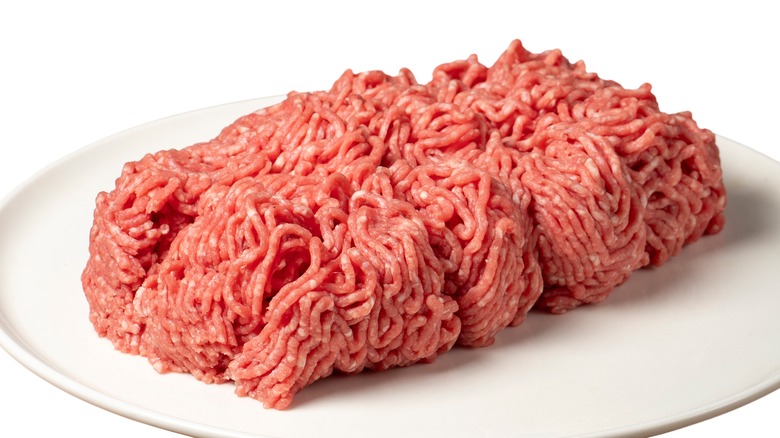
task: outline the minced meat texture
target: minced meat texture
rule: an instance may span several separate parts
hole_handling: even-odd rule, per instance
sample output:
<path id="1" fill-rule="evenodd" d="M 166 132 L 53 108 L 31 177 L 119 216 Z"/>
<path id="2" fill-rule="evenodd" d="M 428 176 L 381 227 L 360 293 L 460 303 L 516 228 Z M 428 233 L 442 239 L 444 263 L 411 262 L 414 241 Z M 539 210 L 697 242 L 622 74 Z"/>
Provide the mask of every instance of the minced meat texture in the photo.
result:
<path id="1" fill-rule="evenodd" d="M 285 409 L 301 388 L 334 372 L 353 373 L 428 362 L 455 346 L 490 346 L 499 330 L 520 324 L 533 307 L 561 314 L 578 306 L 603 301 L 636 270 L 649 265 L 660 266 L 689 243 L 723 228 L 726 197 L 714 134 L 697 126 L 689 113 L 662 113 L 647 83 L 632 91 L 586 70 L 582 62 L 570 63 L 557 49 L 534 55 L 515 40 L 491 68 L 474 57 L 437 66 L 430 82 L 421 85 L 406 68 L 394 77 L 378 71 L 344 73 L 328 91 L 289 94 L 283 102 L 239 118 L 212 140 L 177 150 L 159 151 L 125 165 L 113 191 L 98 194 L 90 240 L 90 257 L 81 278 L 95 329 L 123 352 L 145 355 L 158 372 L 188 372 L 204 382 L 234 382 L 238 394 L 254 397 L 270 408 Z"/>

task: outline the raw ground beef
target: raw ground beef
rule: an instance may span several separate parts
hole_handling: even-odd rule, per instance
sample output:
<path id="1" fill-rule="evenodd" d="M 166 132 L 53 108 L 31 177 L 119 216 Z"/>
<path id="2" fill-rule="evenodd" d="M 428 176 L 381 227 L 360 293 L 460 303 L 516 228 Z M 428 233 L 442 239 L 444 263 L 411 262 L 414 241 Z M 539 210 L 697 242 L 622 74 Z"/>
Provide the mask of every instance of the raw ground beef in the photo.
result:
<path id="1" fill-rule="evenodd" d="M 237 394 L 252 396 L 272 408 L 285 409 L 299 389 L 334 372 L 353 373 L 430 361 L 456 344 L 471 347 L 489 346 L 502 328 L 520 324 L 532 306 L 561 314 L 582 304 L 601 302 L 636 269 L 665 262 L 685 245 L 722 228 L 725 193 L 714 134 L 697 126 L 689 113 L 661 113 L 648 84 L 632 90 L 587 71 L 582 62 L 570 63 L 557 49 L 534 55 L 515 40 L 493 66 L 485 67 L 475 56 L 436 67 L 430 82 L 420 85 L 405 68 L 396 77 L 377 71 L 343 74 L 328 92 L 292 93 L 281 103 L 241 117 L 212 140 L 179 150 L 161 151 L 126 164 L 112 192 L 98 194 L 90 240 L 90 257 L 81 278 L 95 329 L 121 351 L 144 355 L 159 372 L 186 372 L 205 382 L 235 381 Z"/>

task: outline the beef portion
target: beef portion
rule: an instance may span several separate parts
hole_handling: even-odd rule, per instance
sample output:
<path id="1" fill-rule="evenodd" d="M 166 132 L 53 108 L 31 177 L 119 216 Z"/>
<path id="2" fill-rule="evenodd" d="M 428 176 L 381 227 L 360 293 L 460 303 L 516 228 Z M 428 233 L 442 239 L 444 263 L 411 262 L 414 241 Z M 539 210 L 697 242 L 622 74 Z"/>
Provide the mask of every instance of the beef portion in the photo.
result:
<path id="1" fill-rule="evenodd" d="M 646 240 L 644 217 L 645 210 L 622 162 L 604 137 L 592 135 L 578 126 L 552 125 L 535 137 L 535 148 L 522 157 L 521 183 L 533 194 L 533 214 L 540 231 L 538 248 L 546 289 L 537 305 L 556 313 L 562 313 L 584 303 L 596 303 L 604 300 L 616 286 L 625 281 L 633 271 L 647 264 L 648 259 L 644 251 Z"/>
<path id="2" fill-rule="evenodd" d="M 461 323 L 455 313 L 458 307 L 454 300 L 442 293 L 443 273 L 419 214 L 409 203 L 370 192 L 358 191 L 352 195 L 345 219 L 349 230 L 336 257 L 330 259 L 320 256 L 320 240 L 310 239 L 308 257 L 311 261 L 300 277 L 284 285 L 270 301 L 264 317 L 265 325 L 257 336 L 248 341 L 230 365 L 229 374 L 236 382 L 237 394 L 259 398 L 267 407 L 282 408 L 287 407 L 296 392 L 306 385 L 337 370 L 351 374 L 365 369 L 380 370 L 434 359 L 439 353 L 449 350 L 458 338 Z"/>
<path id="3" fill-rule="evenodd" d="M 112 192 L 98 194 L 90 240 L 90 257 L 81 278 L 95 329 L 122 351 L 146 356 L 158 372 L 186 372 L 207 383 L 234 381 L 237 394 L 257 398 L 270 408 L 286 409 L 299 389 L 334 372 L 354 373 L 428 362 L 455 346 L 489 346 L 502 329 L 521 324 L 532 307 L 556 313 L 603 301 L 638 268 L 661 265 L 704 234 L 720 232 L 726 200 L 714 134 L 697 126 L 689 113 L 662 113 L 648 84 L 632 90 L 587 71 L 583 62 L 571 63 L 557 50 L 534 54 L 515 40 L 491 67 L 481 64 L 475 55 L 436 67 L 429 83 L 420 84 L 406 68 L 394 76 L 377 71 L 344 73 L 328 91 L 289 94 L 283 102 L 239 118 L 210 141 L 175 150 L 161 151 L 126 164 Z"/>
<path id="4" fill-rule="evenodd" d="M 491 345 L 497 332 L 510 325 L 519 325 L 542 291 L 541 271 L 536 255 L 532 221 L 527 208 L 529 195 L 514 196 L 510 190 L 490 174 L 468 162 L 447 156 L 413 168 L 405 162 L 398 162 L 389 169 L 395 194 L 411 203 L 420 212 L 436 254 L 442 263 L 444 275 L 444 293 L 456 299 L 462 325 L 458 345 L 477 347 Z"/>
<path id="5" fill-rule="evenodd" d="M 170 150 L 147 155 L 138 161 L 126 163 L 112 193 L 98 193 L 89 243 L 90 257 L 82 274 L 82 283 L 90 308 L 90 319 L 100 335 L 109 338 L 119 350 L 137 354 L 145 324 L 133 309 L 134 296 L 146 277 L 156 271 L 160 262 L 164 260 L 173 239 L 198 216 L 196 205 L 201 195 L 215 183 L 230 184 L 243 177 L 264 175 L 271 167 L 265 153 L 255 149 L 230 147 L 216 140 L 208 143 L 194 145 L 183 150 Z"/>

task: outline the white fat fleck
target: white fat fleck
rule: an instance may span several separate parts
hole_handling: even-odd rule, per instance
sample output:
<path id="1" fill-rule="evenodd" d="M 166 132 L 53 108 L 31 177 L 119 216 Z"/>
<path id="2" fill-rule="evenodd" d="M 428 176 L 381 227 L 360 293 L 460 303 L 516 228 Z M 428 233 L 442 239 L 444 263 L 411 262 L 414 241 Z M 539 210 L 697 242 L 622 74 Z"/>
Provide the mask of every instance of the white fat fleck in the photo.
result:
<path id="1" fill-rule="evenodd" d="M 517 204 L 521 203 L 520 202 L 520 198 L 517 192 L 514 192 L 512 196 L 512 201 Z"/>
<path id="2" fill-rule="evenodd" d="M 600 259 L 598 256 L 591 254 L 588 257 L 591 262 L 594 266 L 599 266 L 600 264 Z"/>
<path id="3" fill-rule="evenodd" d="M 303 215 L 307 215 L 311 214 L 311 210 L 307 205 L 299 204 L 295 204 L 293 208 L 293 209 L 296 214 Z"/>
<path id="4" fill-rule="evenodd" d="M 414 224 L 416 224 L 418 228 L 422 230 L 426 230 L 426 228 L 424 224 L 420 218 L 416 217 L 415 216 L 412 220 Z"/>
<path id="5" fill-rule="evenodd" d="M 429 193 L 426 191 L 422 191 L 419 196 L 423 200 L 427 200 L 429 197 Z"/>
<path id="6" fill-rule="evenodd" d="M 307 286 L 309 289 L 313 289 L 317 287 L 318 284 L 316 280 L 312 279 L 307 282 Z"/>
<path id="7" fill-rule="evenodd" d="M 584 165 L 594 178 L 599 178 L 600 173 L 597 166 L 594 161 L 590 158 L 589 158 L 585 161 Z"/>

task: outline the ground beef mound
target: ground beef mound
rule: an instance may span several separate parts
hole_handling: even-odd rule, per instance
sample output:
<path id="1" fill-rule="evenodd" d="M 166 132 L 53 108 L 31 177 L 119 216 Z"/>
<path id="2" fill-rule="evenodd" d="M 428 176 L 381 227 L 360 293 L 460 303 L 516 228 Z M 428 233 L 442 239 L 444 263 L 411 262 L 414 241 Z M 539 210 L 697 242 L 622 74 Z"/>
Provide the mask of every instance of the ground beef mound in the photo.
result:
<path id="1" fill-rule="evenodd" d="M 158 372 L 186 372 L 205 382 L 235 381 L 237 394 L 252 396 L 271 408 L 285 409 L 303 386 L 335 372 L 354 373 L 428 362 L 455 346 L 490 346 L 499 330 L 520 324 L 532 307 L 557 313 L 604 300 L 638 268 L 664 263 L 685 245 L 723 228 L 726 197 L 714 134 L 697 126 L 689 113 L 663 114 L 647 84 L 632 90 L 587 71 L 583 62 L 571 63 L 557 50 L 533 54 L 515 40 L 491 68 L 473 56 L 436 67 L 429 83 L 420 85 L 408 69 L 394 77 L 378 71 L 344 73 L 328 91 L 289 94 L 283 102 L 241 117 L 212 140 L 177 150 L 160 151 L 125 165 L 113 191 L 98 194 L 90 240 L 90 257 L 81 277 L 94 328 L 122 351 L 146 356 Z"/>

